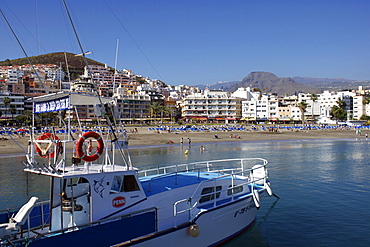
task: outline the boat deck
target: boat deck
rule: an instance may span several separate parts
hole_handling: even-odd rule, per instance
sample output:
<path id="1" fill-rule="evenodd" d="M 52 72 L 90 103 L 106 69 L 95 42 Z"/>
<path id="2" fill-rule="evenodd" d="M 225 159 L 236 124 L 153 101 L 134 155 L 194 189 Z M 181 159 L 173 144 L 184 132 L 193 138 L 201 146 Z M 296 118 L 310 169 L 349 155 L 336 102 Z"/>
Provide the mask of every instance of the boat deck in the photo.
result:
<path id="1" fill-rule="evenodd" d="M 220 177 L 220 173 L 208 172 L 181 172 L 183 173 L 178 173 L 164 174 L 159 176 L 157 175 L 140 178 L 141 183 L 145 192 L 148 197 L 156 194 L 164 192 L 170 190 L 188 186 L 201 183 L 203 181 L 214 179 L 220 180 L 225 179 L 230 179 L 230 177 Z"/>

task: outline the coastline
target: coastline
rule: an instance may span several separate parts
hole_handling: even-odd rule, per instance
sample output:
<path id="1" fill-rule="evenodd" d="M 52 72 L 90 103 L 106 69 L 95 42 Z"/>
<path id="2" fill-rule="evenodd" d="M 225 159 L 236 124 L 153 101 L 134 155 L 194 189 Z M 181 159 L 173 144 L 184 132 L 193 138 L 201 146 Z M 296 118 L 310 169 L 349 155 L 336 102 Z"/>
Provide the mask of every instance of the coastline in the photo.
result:
<path id="1" fill-rule="evenodd" d="M 281 130 L 277 132 L 264 131 L 260 130 L 256 131 L 230 131 L 224 132 L 220 131 L 200 132 L 167 132 L 155 133 L 154 131 L 150 131 L 147 127 L 139 127 L 137 133 L 132 133 L 135 128 L 125 128 L 128 132 L 129 148 L 164 145 L 179 145 L 182 137 L 183 139 L 183 145 L 188 145 L 188 138 L 190 138 L 192 144 L 199 143 L 231 142 L 242 141 L 261 141 L 282 140 L 327 139 L 342 139 L 361 138 L 365 139 L 366 130 L 361 136 L 356 134 L 355 130 L 342 129 L 320 130 L 301 130 L 297 131 L 285 130 Z M 18 156 L 25 154 L 19 146 L 20 145 L 27 151 L 28 137 L 14 137 L 14 140 L 20 144 L 18 145 L 9 137 L 4 136 L 7 140 L 0 139 L 0 158 Z M 214 138 L 217 133 L 218 139 Z M 235 136 L 239 137 L 241 138 L 235 138 Z"/>

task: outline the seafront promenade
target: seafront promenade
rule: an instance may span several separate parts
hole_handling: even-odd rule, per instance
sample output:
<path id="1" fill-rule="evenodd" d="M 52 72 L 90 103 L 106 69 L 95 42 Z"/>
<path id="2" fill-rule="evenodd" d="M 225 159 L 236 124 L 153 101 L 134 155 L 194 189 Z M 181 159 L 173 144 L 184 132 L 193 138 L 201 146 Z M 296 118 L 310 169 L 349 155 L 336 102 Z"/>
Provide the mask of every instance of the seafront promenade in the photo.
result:
<path id="1" fill-rule="evenodd" d="M 169 130 L 165 128 L 161 127 L 135 126 L 137 127 L 126 127 L 129 143 L 129 147 L 134 147 L 160 145 L 180 145 L 182 140 L 183 145 L 189 145 L 189 138 L 192 146 L 198 143 L 230 142 L 241 141 L 285 140 L 314 139 L 345 139 L 352 138 L 357 139 L 362 138 L 366 139 L 366 135 L 370 130 L 366 129 L 362 129 L 361 135 L 353 128 L 307 129 L 281 128 L 277 129 L 269 128 L 263 128 L 260 126 L 255 130 L 250 126 L 241 130 L 236 128 L 231 130 L 222 129 L 214 130 L 202 130 L 196 129 L 184 131 L 173 129 Z M 24 153 L 20 145 L 27 151 L 29 137 L 27 134 L 23 136 L 19 134 L 11 135 L 19 144 L 18 146 L 6 133 L 0 136 L 0 156 L 20 154 Z M 74 136 L 77 137 L 77 132 Z"/>

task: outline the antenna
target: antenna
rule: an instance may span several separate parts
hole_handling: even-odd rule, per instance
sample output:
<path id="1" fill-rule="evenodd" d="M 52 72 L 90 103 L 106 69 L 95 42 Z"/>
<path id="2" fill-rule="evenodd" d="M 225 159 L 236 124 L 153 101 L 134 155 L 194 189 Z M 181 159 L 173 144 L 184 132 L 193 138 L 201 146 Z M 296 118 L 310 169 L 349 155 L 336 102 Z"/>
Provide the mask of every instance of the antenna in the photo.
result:
<path id="1" fill-rule="evenodd" d="M 119 40 L 120 39 L 117 39 L 116 50 L 115 65 L 114 69 L 115 71 L 114 70 L 113 85 L 113 95 L 115 91 L 116 82 L 115 79 L 116 79 L 117 69 L 116 71 L 118 56 Z"/>
<path id="2" fill-rule="evenodd" d="M 71 81 L 69 69 L 67 56 L 66 53 L 67 52 L 64 52 L 66 65 L 68 78 L 70 84 Z"/>

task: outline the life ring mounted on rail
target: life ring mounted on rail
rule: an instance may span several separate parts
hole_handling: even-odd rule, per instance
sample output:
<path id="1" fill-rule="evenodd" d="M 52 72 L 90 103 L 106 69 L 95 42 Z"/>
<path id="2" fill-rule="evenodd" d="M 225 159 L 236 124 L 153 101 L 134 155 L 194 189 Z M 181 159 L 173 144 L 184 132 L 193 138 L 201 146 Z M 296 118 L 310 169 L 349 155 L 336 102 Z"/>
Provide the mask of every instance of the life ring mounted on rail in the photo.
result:
<path id="1" fill-rule="evenodd" d="M 41 157 L 51 159 L 55 157 L 55 153 L 63 152 L 62 151 L 61 141 L 60 143 L 59 141 L 60 139 L 55 135 L 51 133 L 44 133 L 44 134 L 38 137 L 35 145 L 35 150 L 38 154 Z M 38 141 L 42 141 L 45 140 L 48 139 L 52 140 L 51 142 L 47 143 L 47 145 L 45 149 Z M 48 152 L 53 143 L 53 141 L 56 141 L 55 146 L 56 144 L 56 151 Z"/>
<path id="2" fill-rule="evenodd" d="M 87 162 L 91 162 L 97 160 L 101 155 L 104 149 L 104 142 L 102 138 L 98 133 L 91 131 L 89 131 L 82 135 L 79 139 L 76 144 L 76 153 L 78 157 Z M 83 149 L 85 140 L 89 138 L 94 138 L 97 142 L 97 148 L 94 154 L 90 155 L 86 155 L 89 153 L 87 152 L 85 153 Z M 91 145 L 87 148 L 90 153 L 92 151 L 92 147 Z"/>

